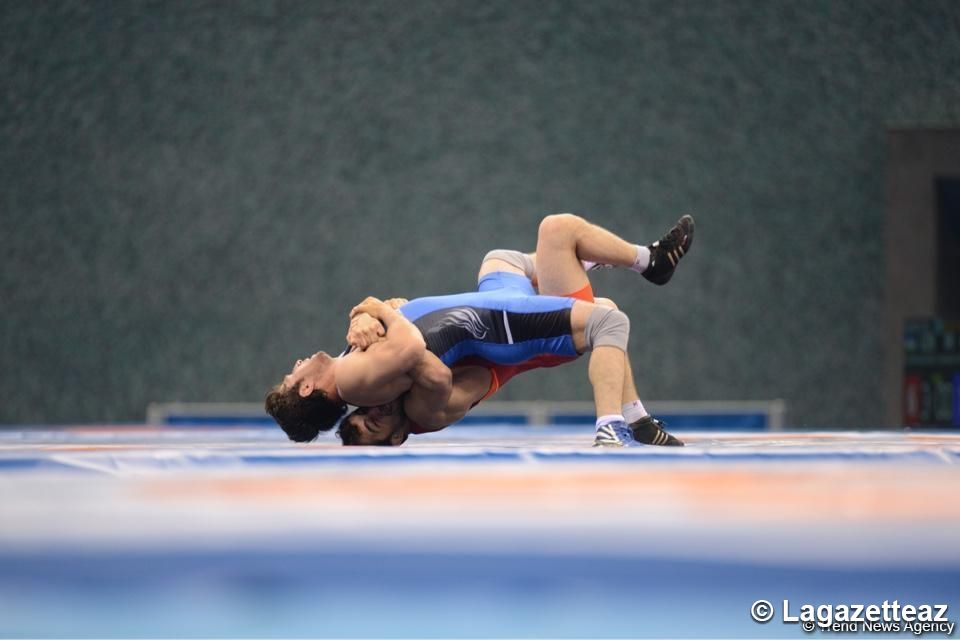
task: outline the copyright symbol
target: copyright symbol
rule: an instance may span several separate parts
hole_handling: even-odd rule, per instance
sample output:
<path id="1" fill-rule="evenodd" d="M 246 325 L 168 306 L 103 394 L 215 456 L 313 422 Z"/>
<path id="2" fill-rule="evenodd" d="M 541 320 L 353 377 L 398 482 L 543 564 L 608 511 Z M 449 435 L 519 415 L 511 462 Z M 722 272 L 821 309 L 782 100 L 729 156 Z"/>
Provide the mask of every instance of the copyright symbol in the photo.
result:
<path id="1" fill-rule="evenodd" d="M 773 606 L 769 601 L 763 600 L 758 600 L 753 603 L 750 610 L 751 617 L 758 623 L 768 623 L 774 616 L 774 610 Z"/>
<path id="2" fill-rule="evenodd" d="M 812 621 L 806 621 L 802 623 L 802 627 L 805 632 L 812 632 L 815 628 L 815 623 Z"/>

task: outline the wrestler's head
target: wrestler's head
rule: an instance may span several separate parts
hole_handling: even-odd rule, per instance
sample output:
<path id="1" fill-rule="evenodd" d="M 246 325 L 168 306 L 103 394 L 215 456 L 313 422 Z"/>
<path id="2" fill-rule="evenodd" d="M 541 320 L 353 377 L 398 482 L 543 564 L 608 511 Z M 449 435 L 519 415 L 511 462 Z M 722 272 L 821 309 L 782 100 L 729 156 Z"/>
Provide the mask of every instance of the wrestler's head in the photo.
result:
<path id="1" fill-rule="evenodd" d="M 361 407 L 350 413 L 342 420 L 337 432 L 345 446 L 361 445 L 398 446 L 407 440 L 409 433 L 409 426 L 403 410 L 403 403 L 401 399 L 397 399 L 386 404 L 373 407 Z"/>
<path id="2" fill-rule="evenodd" d="M 335 359 L 325 352 L 319 352 L 309 357 L 295 362 L 290 373 L 268 393 L 265 402 L 265 409 L 278 423 L 292 441 L 308 442 L 316 439 L 320 431 L 329 431 L 346 411 L 346 406 L 337 395 L 334 373 Z"/>

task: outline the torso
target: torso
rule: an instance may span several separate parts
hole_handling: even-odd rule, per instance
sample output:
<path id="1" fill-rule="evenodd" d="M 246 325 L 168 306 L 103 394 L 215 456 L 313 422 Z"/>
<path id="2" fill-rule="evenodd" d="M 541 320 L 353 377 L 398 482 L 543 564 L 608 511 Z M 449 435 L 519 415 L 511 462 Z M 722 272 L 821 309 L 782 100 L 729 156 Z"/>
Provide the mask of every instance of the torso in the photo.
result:
<path id="1" fill-rule="evenodd" d="M 569 298 L 525 295 L 510 289 L 438 296 L 414 299 L 398 310 L 419 328 L 429 350 L 448 366 L 462 364 L 519 366 L 529 361 L 539 361 L 538 366 L 551 366 L 547 361 L 557 357 L 556 365 L 577 357 L 571 333 L 570 312 L 574 301 Z"/>

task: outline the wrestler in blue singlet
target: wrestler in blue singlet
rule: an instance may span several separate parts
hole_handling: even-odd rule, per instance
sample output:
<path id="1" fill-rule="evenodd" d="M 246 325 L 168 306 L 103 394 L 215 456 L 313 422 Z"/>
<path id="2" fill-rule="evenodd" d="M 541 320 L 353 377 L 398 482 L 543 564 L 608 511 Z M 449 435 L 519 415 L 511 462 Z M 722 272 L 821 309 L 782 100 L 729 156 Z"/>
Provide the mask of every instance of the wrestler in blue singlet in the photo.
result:
<path id="1" fill-rule="evenodd" d="M 496 368 L 511 377 L 522 370 L 561 364 L 577 357 L 571 333 L 570 313 L 574 302 L 572 298 L 537 295 L 529 279 L 522 275 L 505 272 L 495 272 L 485 276 L 479 283 L 477 292 L 413 299 L 398 310 L 419 328 L 429 350 L 448 366 L 469 363 L 507 366 Z"/>

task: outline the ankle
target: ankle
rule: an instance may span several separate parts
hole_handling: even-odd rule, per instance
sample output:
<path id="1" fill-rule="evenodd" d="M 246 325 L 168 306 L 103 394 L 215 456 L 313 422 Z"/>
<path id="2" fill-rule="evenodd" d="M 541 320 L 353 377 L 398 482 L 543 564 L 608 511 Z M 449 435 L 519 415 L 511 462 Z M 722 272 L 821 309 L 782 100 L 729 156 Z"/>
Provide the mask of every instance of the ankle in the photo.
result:
<path id="1" fill-rule="evenodd" d="M 622 407 L 622 412 L 625 419 L 628 424 L 634 423 L 648 416 L 649 415 L 642 402 L 638 399 L 631 402 L 624 403 Z"/>
<path id="2" fill-rule="evenodd" d="M 617 414 L 606 414 L 598 417 L 596 421 L 596 427 L 600 428 L 606 425 L 611 424 L 617 422 L 625 422 L 623 415 Z"/>
<path id="3" fill-rule="evenodd" d="M 637 249 L 637 255 L 633 265 L 629 267 L 632 270 L 642 274 L 648 267 L 650 263 L 651 251 L 649 247 L 640 245 L 636 245 Z"/>

